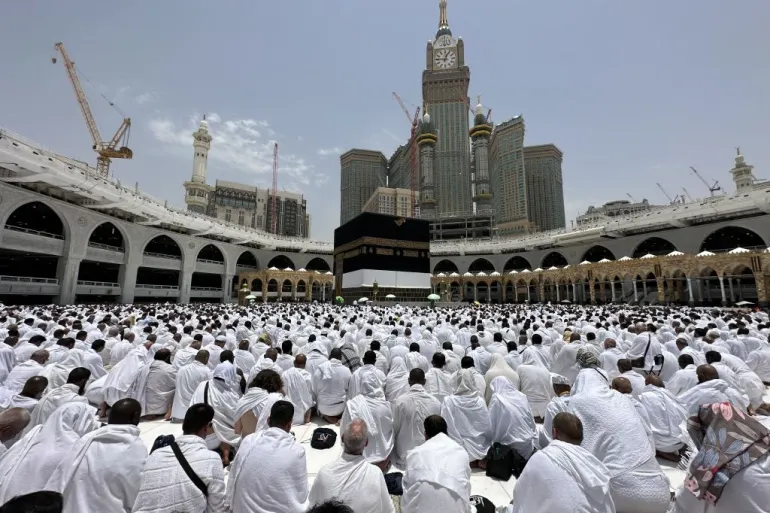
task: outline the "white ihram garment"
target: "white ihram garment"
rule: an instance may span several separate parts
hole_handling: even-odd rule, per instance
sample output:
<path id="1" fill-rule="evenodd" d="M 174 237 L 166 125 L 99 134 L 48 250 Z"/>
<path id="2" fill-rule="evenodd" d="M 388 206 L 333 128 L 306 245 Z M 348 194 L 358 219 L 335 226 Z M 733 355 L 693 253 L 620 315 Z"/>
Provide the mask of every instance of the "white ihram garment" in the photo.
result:
<path id="1" fill-rule="evenodd" d="M 551 374 L 546 368 L 537 365 L 525 363 L 519 366 L 517 370 L 520 380 L 519 384 L 521 392 L 525 394 L 528 400 L 534 416 L 543 418 L 546 408 L 551 399 L 555 394 L 553 388 Z"/>
<path id="2" fill-rule="evenodd" d="M 103 389 L 104 399 L 108 405 L 112 405 L 119 400 L 125 398 L 132 397 L 129 393 L 136 380 L 143 368 L 151 363 L 151 353 L 143 346 L 138 346 L 131 350 L 127 355 L 111 368 L 104 383 Z"/>
<path id="3" fill-rule="evenodd" d="M 485 382 L 485 390 L 484 397 L 488 405 L 492 396 L 492 391 L 490 387 L 491 382 L 496 378 L 501 376 L 504 377 L 510 381 L 514 388 L 518 390 L 520 386 L 520 379 L 518 374 L 509 367 L 502 355 L 493 353 L 490 367 L 484 376 Z"/>
<path id="4" fill-rule="evenodd" d="M 173 366 L 163 361 L 155 360 L 150 364 L 144 367 L 140 373 L 130 395 L 138 400 L 142 406 L 142 415 L 158 415 L 166 413 L 173 402 L 176 388 L 176 372 Z"/>
<path id="5" fill-rule="evenodd" d="M 340 431 L 344 432 L 351 421 L 355 419 L 362 419 L 367 425 L 369 438 L 369 442 L 364 451 L 365 458 L 372 463 L 378 463 L 388 459 L 393 449 L 394 443 L 393 416 L 390 403 L 386 400 L 380 384 L 379 378 L 373 373 L 366 373 L 359 385 L 360 393 L 347 402 L 346 408 L 341 420 Z"/>
<path id="6" fill-rule="evenodd" d="M 652 385 L 646 385 L 638 400 L 644 407 L 648 416 L 654 439 L 656 450 L 667 453 L 677 452 L 683 445 L 683 432 L 681 428 L 688 416 L 686 410 L 672 393 L 664 388 L 657 387 Z"/>
<path id="7" fill-rule="evenodd" d="M 332 359 L 321 364 L 316 370 L 313 376 L 313 381 L 319 414 L 336 417 L 340 416 L 345 408 L 347 392 L 351 378 L 351 371 L 337 359 Z"/>
<path id="8" fill-rule="evenodd" d="M 469 369 L 464 369 L 458 372 L 457 390 L 455 394 L 446 398 L 442 406 L 441 415 L 447 422 L 449 436 L 465 448 L 471 461 L 480 460 L 486 457 L 487 452 L 491 444 L 490 437 L 491 428 L 489 412 L 485 402 L 476 389 L 473 376 Z"/>
<path id="9" fill-rule="evenodd" d="M 208 498 L 196 487 L 181 467 L 170 447 L 164 447 L 156 450 L 147 459 L 142 473 L 139 491 L 131 513 L 172 513 L 176 512 L 197 513 L 227 513 L 226 500 L 226 490 L 221 459 L 218 454 L 208 449 L 203 438 L 195 435 L 176 436 L 175 441 L 194 472 L 207 486 Z"/>
<path id="10" fill-rule="evenodd" d="M 308 506 L 308 486 L 306 457 L 304 448 L 295 441 L 292 435 L 279 428 L 273 427 L 261 432 L 249 435 L 244 439 L 232 465 L 227 484 L 227 497 L 232 513 L 304 513 Z"/>
<path id="11" fill-rule="evenodd" d="M 284 384 L 284 391 L 288 400 L 292 403 L 295 409 L 293 420 L 293 424 L 297 425 L 301 425 L 305 423 L 305 413 L 315 404 L 312 394 L 312 379 L 309 373 L 304 369 L 294 367 L 285 371 L 281 376 Z"/>
<path id="12" fill-rule="evenodd" d="M 84 435 L 98 428 L 99 425 L 95 419 L 96 409 L 84 403 L 75 402 L 63 405 L 54 412 L 45 424 L 35 427 L 12 447 L 0 460 L 0 505 L 17 496 L 44 490 L 49 477 L 61 462 L 68 450 Z"/>
<path id="13" fill-rule="evenodd" d="M 459 445 L 445 434 L 439 433 L 408 453 L 406 465 L 402 480 L 403 493 L 401 507 L 403 513 L 419 513 L 432 512 L 471 513 L 472 509 L 469 501 L 471 490 L 469 461 L 467 452 Z"/>
<path id="14" fill-rule="evenodd" d="M 513 513 L 615 513 L 615 507 L 610 492 L 610 477 L 608 469 L 592 454 L 579 446 L 556 440 L 532 456 L 515 485 L 513 507 L 509 510 Z"/>
<path id="15" fill-rule="evenodd" d="M 431 368 L 425 375 L 426 382 L 425 387 L 426 392 L 431 394 L 442 403 L 445 398 L 454 392 L 454 386 L 452 376 L 440 369 L 436 368 Z"/>
<path id="16" fill-rule="evenodd" d="M 597 388 L 572 396 L 569 405 L 569 410 L 581 419 L 584 429 L 584 438 L 582 446 L 600 460 L 608 468 L 611 478 L 611 494 L 617 511 L 621 513 L 665 513 L 670 503 L 669 483 L 655 458 L 655 448 L 630 398 L 609 389 Z"/>
<path id="17" fill-rule="evenodd" d="M 247 412 L 251 411 L 257 421 L 255 432 L 267 429 L 267 423 L 270 411 L 274 403 L 284 398 L 282 394 L 278 393 L 269 393 L 264 389 L 257 387 L 250 387 L 247 391 L 238 401 L 234 411 L 233 417 L 237 423 Z"/>
<path id="18" fill-rule="evenodd" d="M 412 385 L 408 392 L 402 396 L 393 403 L 394 437 L 394 450 L 392 454 L 393 461 L 398 467 L 403 468 L 409 451 L 425 442 L 424 421 L 430 415 L 440 415 L 441 403 L 432 395 L 427 393 L 422 385 Z"/>
<path id="19" fill-rule="evenodd" d="M 394 509 L 382 471 L 375 466 L 369 463 L 363 455 L 351 455 L 343 453 L 339 459 L 322 467 L 314 480 L 309 496 L 309 504 L 313 505 L 322 503 L 330 499 L 335 498 L 346 504 L 356 513 L 392 513 Z"/>
<path id="20" fill-rule="evenodd" d="M 33 427 L 44 424 L 57 408 L 64 404 L 72 402 L 80 402 L 86 404 L 88 403 L 87 399 L 79 394 L 79 386 L 72 384 L 66 384 L 51 391 L 40 400 L 32 412 L 30 422 L 24 431 L 25 434 L 31 431 Z"/>
<path id="21" fill-rule="evenodd" d="M 141 479 L 141 473 L 147 458 L 147 450 L 139 435 L 141 430 L 135 425 L 107 425 L 86 435 L 73 445 L 49 479 L 45 489 L 60 492 L 64 497 L 63 513 L 104 512 L 131 512 L 138 492 Z"/>
<path id="22" fill-rule="evenodd" d="M 514 386 L 506 377 L 498 376 L 491 381 L 490 386 L 492 396 L 489 406 L 489 412 L 491 427 L 491 442 L 495 442 L 514 448 L 524 459 L 529 458 L 535 447 L 537 436 L 537 428 L 526 396 L 517 390 Z"/>
<path id="23" fill-rule="evenodd" d="M 31 377 L 38 376 L 43 369 L 43 366 L 34 360 L 28 360 L 18 364 L 9 373 L 3 385 L 4 388 L 14 393 L 20 392 L 23 388 L 27 380 Z"/>
<path id="24" fill-rule="evenodd" d="M 47 378 L 48 382 L 47 390 L 52 390 L 66 384 L 69 375 L 71 371 L 78 367 L 83 367 L 83 352 L 77 349 L 72 349 L 66 353 L 64 358 L 60 361 L 56 363 L 47 365 L 40 373 L 39 375 Z"/>
<path id="25" fill-rule="evenodd" d="M 228 365 L 234 375 L 234 367 L 228 361 L 218 365 L 215 370 L 213 379 L 199 384 L 188 406 L 205 402 L 207 384 L 208 386 L 208 404 L 214 408 L 215 414 L 213 422 L 214 430 L 217 439 L 236 448 L 240 442 L 240 436 L 234 432 L 235 420 L 234 415 L 240 396 L 240 390 L 234 388 L 229 376 L 225 375 L 222 367 Z M 209 441 L 209 448 L 214 449 L 213 437 Z"/>
<path id="26" fill-rule="evenodd" d="M 749 405 L 749 400 L 746 395 L 730 387 L 724 380 L 718 379 L 714 379 L 697 385 L 677 397 L 679 401 L 687 411 L 689 416 L 696 415 L 701 405 L 723 402 L 730 402 L 737 408 L 745 412 Z"/>
<path id="27" fill-rule="evenodd" d="M 386 377 L 385 392 L 387 400 L 393 403 L 410 390 L 408 381 L 409 372 L 402 357 L 393 358 L 389 372 Z"/>
<path id="28" fill-rule="evenodd" d="M 172 408 L 172 417 L 175 419 L 183 420 L 187 410 L 189 408 L 192 397 L 200 383 L 210 380 L 213 376 L 207 366 L 197 361 L 193 362 L 181 368 L 177 373 L 175 383 L 175 393 Z"/>

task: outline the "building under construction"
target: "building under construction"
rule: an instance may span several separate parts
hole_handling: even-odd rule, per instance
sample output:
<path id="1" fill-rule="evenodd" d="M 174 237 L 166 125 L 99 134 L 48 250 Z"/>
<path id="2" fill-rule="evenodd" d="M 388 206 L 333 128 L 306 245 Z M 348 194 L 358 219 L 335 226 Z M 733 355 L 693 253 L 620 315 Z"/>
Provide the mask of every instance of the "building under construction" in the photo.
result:
<path id="1" fill-rule="evenodd" d="M 185 191 L 185 200 L 188 210 L 203 214 L 241 226 L 259 229 L 280 235 L 306 238 L 310 237 L 310 218 L 307 212 L 307 202 L 302 194 L 277 190 L 277 146 L 274 154 L 273 185 L 271 189 L 217 179 L 213 186 L 207 183 L 207 169 L 208 155 L 212 141 L 216 142 L 209 132 L 208 123 L 204 117 L 199 127 L 192 135 L 194 152 L 193 165 L 193 173 L 190 181 L 184 183 Z"/>

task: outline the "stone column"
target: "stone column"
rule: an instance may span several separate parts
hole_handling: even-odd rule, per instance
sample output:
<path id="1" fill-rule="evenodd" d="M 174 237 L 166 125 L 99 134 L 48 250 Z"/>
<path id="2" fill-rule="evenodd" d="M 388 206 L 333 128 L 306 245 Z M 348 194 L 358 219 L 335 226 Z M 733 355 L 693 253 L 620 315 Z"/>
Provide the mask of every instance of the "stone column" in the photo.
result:
<path id="1" fill-rule="evenodd" d="M 687 277 L 687 281 L 689 296 L 689 302 L 690 304 L 694 304 L 695 300 L 693 292 L 692 281 L 691 277 Z"/>
<path id="2" fill-rule="evenodd" d="M 119 283 L 121 287 L 121 291 L 120 302 L 125 304 L 134 302 L 136 282 L 139 265 L 133 262 L 128 262 L 128 263 L 121 265 L 119 269 Z"/>
<path id="3" fill-rule="evenodd" d="M 724 282 L 724 278 L 721 274 L 719 277 L 720 290 L 721 294 L 721 301 L 723 306 L 727 305 L 726 290 L 725 292 Z"/>
<path id="4" fill-rule="evenodd" d="M 226 304 L 231 302 L 232 296 L 232 292 L 231 290 L 232 286 L 232 282 L 235 275 L 226 273 L 223 277 L 222 303 Z"/>
<path id="5" fill-rule="evenodd" d="M 633 280 L 633 284 L 634 302 L 637 303 L 638 303 L 639 299 L 638 298 L 638 292 L 637 283 L 636 279 Z"/>
<path id="6" fill-rule="evenodd" d="M 560 287 L 558 283 L 554 286 L 556 286 L 556 301 L 559 302 L 560 302 Z"/>
<path id="7" fill-rule="evenodd" d="M 665 282 L 663 278 L 657 277 L 656 278 L 657 292 L 658 300 L 661 304 L 665 303 Z"/>
<path id="8" fill-rule="evenodd" d="M 596 296 L 595 283 L 593 280 L 589 281 L 589 291 L 590 303 L 592 304 L 596 304 Z"/>
<path id="9" fill-rule="evenodd" d="M 71 255 L 59 259 L 57 272 L 57 276 L 59 283 L 59 294 L 57 298 L 57 304 L 70 305 L 75 303 L 77 280 L 80 265 L 82 258 Z"/>
<path id="10" fill-rule="evenodd" d="M 573 282 L 572 285 L 572 300 L 573 302 L 577 302 L 577 287 L 576 283 Z"/>
<path id="11" fill-rule="evenodd" d="M 531 302 L 531 289 L 530 285 L 527 285 L 527 301 L 530 302 Z"/>
<path id="12" fill-rule="evenodd" d="M 178 302 L 181 304 L 186 304 L 190 303 L 191 287 L 191 281 L 194 270 L 195 263 L 194 260 L 191 264 L 182 266 L 179 277 L 179 291 Z"/>
<path id="13" fill-rule="evenodd" d="M 728 282 L 730 294 L 730 303 L 735 303 L 735 297 L 733 285 L 733 281 L 732 277 L 728 277 Z"/>
<path id="14" fill-rule="evenodd" d="M 545 286 L 544 282 L 540 282 L 538 286 L 539 298 L 538 298 L 540 302 L 545 302 Z"/>
<path id="15" fill-rule="evenodd" d="M 611 292 L 611 301 L 614 303 L 616 300 L 616 289 L 614 280 L 610 282 Z"/>

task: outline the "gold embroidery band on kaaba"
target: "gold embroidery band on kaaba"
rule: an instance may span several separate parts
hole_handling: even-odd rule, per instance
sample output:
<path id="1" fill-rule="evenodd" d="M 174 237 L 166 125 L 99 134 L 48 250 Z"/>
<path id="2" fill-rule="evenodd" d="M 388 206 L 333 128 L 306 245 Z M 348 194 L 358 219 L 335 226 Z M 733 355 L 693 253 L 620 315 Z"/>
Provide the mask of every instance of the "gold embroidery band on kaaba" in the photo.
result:
<path id="1" fill-rule="evenodd" d="M 362 237 L 340 246 L 334 249 L 334 257 L 341 253 L 346 253 L 344 258 L 348 258 L 348 253 L 352 250 L 356 249 L 362 246 L 372 246 L 396 249 L 421 250 L 427 251 L 431 248 L 429 242 L 420 242 L 381 238 L 371 237 Z M 403 256 L 418 256 L 417 254 L 413 255 L 405 255 Z"/>

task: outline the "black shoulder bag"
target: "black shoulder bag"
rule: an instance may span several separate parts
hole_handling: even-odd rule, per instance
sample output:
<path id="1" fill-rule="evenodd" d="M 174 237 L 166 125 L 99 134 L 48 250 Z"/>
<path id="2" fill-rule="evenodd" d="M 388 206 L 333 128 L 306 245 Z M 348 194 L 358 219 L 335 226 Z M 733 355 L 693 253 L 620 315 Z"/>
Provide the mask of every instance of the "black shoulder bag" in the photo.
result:
<path id="1" fill-rule="evenodd" d="M 204 389 L 204 403 L 207 405 L 209 405 L 208 398 L 209 390 L 209 386 L 210 382 L 206 382 Z"/>
<path id="2" fill-rule="evenodd" d="M 204 497 L 208 498 L 208 490 L 206 485 L 190 466 L 176 442 L 174 441 L 169 444 L 178 462 L 188 477 L 197 488 L 203 493 Z"/>
<path id="3" fill-rule="evenodd" d="M 646 356 L 650 348 L 651 342 L 651 335 L 648 334 L 648 342 L 645 349 L 644 353 L 642 357 L 637 359 L 631 360 L 632 366 L 633 368 L 644 369 L 645 365 Z"/>

